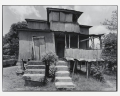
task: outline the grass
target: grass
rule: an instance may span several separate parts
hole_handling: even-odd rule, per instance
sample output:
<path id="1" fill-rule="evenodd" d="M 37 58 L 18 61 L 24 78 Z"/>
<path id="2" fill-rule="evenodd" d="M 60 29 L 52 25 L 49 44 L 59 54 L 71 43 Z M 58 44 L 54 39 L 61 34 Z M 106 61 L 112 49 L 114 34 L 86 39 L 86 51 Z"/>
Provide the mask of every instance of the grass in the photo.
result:
<path id="1" fill-rule="evenodd" d="M 116 91 L 116 82 L 115 78 L 112 82 L 110 79 L 111 78 L 107 78 L 106 81 L 107 82 L 101 82 L 91 77 L 88 78 L 90 79 L 87 79 L 85 74 L 83 73 L 79 74 L 78 72 L 77 74 L 75 74 L 72 76 L 74 84 L 77 86 L 76 89 L 78 91 Z M 113 85 L 114 82 L 114 86 L 112 86 L 111 87 L 111 83 Z M 106 75 L 105 76 L 106 78 Z"/>
<path id="2" fill-rule="evenodd" d="M 18 71 L 18 66 L 10 66 L 12 67 L 7 67 L 3 68 L 3 91 L 56 91 L 55 85 L 54 82 L 47 82 L 49 83 L 44 86 L 38 87 L 36 87 L 24 86 L 25 83 L 23 79 L 22 80 L 22 76 L 17 76 L 16 73 L 17 69 Z M 116 80 L 115 76 L 111 76 L 105 75 L 105 78 L 107 82 L 103 83 L 94 79 L 91 76 L 88 80 L 86 77 L 85 73 L 78 72 L 78 73 L 73 75 L 73 81 L 76 86 L 75 92 L 76 91 L 116 91 Z"/>

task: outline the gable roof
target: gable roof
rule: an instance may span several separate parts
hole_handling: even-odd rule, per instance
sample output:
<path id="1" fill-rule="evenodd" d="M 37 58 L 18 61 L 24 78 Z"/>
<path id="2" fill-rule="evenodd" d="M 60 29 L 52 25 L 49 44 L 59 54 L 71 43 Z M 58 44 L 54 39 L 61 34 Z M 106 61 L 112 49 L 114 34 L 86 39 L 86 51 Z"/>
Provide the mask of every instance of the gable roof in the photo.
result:
<path id="1" fill-rule="evenodd" d="M 69 13 L 81 15 L 83 12 L 72 10 L 65 9 L 55 8 L 47 8 L 47 11 L 48 13 L 52 11 L 56 12 L 60 12 Z"/>

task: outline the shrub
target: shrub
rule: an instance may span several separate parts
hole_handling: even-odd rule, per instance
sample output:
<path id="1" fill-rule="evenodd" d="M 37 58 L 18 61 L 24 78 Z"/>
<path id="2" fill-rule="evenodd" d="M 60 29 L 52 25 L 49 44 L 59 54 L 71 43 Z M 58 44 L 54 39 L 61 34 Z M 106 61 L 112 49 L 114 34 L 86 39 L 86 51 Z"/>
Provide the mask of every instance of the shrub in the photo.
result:
<path id="1" fill-rule="evenodd" d="M 58 57 L 55 53 L 50 52 L 46 53 L 46 54 L 42 56 L 42 61 L 45 62 L 49 62 L 45 64 L 49 64 L 48 63 L 50 64 L 52 63 L 53 64 L 54 63 L 55 64 L 58 59 Z"/>
<path id="2" fill-rule="evenodd" d="M 14 56 L 7 55 L 3 55 L 3 60 L 14 59 L 16 59 L 16 57 Z"/>
<path id="3" fill-rule="evenodd" d="M 16 57 L 14 56 L 10 56 L 11 59 L 16 59 Z"/>
<path id="4" fill-rule="evenodd" d="M 91 69 L 91 75 L 98 80 L 102 82 L 105 82 L 105 79 L 103 75 L 103 71 L 102 69 L 101 71 L 99 67 L 95 67 Z"/>
<path id="5" fill-rule="evenodd" d="M 42 56 L 42 62 L 44 62 L 46 66 L 46 76 L 49 77 L 53 77 L 54 79 L 55 73 L 55 68 L 56 70 L 55 66 L 58 59 L 58 57 L 55 53 L 49 52 L 50 53 L 46 53 L 46 54 Z"/>
<path id="6" fill-rule="evenodd" d="M 15 59 L 10 59 L 8 60 L 3 60 L 3 67 L 8 66 L 16 65 L 17 60 Z"/>
<path id="7" fill-rule="evenodd" d="M 11 58 L 10 55 L 3 55 L 3 60 L 7 60 Z"/>

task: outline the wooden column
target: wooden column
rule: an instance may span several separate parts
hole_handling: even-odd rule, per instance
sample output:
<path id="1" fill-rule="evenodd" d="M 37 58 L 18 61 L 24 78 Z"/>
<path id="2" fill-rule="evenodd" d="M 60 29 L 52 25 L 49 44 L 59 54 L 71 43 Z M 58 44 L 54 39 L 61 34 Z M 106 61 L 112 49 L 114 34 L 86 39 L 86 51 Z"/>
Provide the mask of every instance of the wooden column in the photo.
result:
<path id="1" fill-rule="evenodd" d="M 88 79 L 88 74 L 89 76 L 88 71 L 88 62 L 86 62 L 86 75 Z"/>
<path id="2" fill-rule="evenodd" d="M 65 50 L 67 48 L 66 37 L 66 33 L 65 36 Z"/>
<path id="3" fill-rule="evenodd" d="M 87 80 L 89 78 L 90 72 L 90 65 L 87 61 L 86 64 L 86 74 Z"/>
<path id="4" fill-rule="evenodd" d="M 78 36 L 78 49 L 79 47 L 79 34 Z"/>
<path id="5" fill-rule="evenodd" d="M 36 56 L 35 51 L 34 41 L 34 37 L 32 37 L 32 41 L 33 51 L 33 56 L 34 58 L 33 59 L 35 60 L 35 54 Z"/>
<path id="6" fill-rule="evenodd" d="M 80 62 L 80 71 L 81 69 L 81 63 L 83 62 Z"/>
<path id="7" fill-rule="evenodd" d="M 68 69 L 70 69 L 70 61 L 68 61 Z"/>
<path id="8" fill-rule="evenodd" d="M 94 48 L 94 36 L 93 38 L 93 50 Z"/>
<path id="9" fill-rule="evenodd" d="M 55 42 L 56 44 L 55 39 L 55 34 L 53 33 L 52 32 L 53 36 L 53 42 L 55 50 L 55 54 L 56 52 L 57 54 L 55 46 L 56 45 Z M 45 49 L 46 51 L 45 52 L 47 53 L 46 46 L 47 48 L 46 44 L 47 45 L 45 42 Z"/>
<path id="10" fill-rule="evenodd" d="M 69 49 L 70 47 L 70 33 L 69 35 Z"/>
<path id="11" fill-rule="evenodd" d="M 102 49 L 102 43 L 101 36 L 99 37 L 100 43 L 100 49 Z"/>
<path id="12" fill-rule="evenodd" d="M 77 72 L 78 60 L 76 60 L 75 72 Z"/>
<path id="13" fill-rule="evenodd" d="M 89 68 L 89 76 L 91 73 L 91 63 L 90 61 Z"/>
<path id="14" fill-rule="evenodd" d="M 41 60 L 41 55 L 40 57 L 41 52 L 41 48 L 40 47 L 42 46 L 39 46 L 39 60 Z"/>
<path id="15" fill-rule="evenodd" d="M 75 71 L 76 61 L 75 59 L 74 62 L 73 71 L 73 75 Z"/>

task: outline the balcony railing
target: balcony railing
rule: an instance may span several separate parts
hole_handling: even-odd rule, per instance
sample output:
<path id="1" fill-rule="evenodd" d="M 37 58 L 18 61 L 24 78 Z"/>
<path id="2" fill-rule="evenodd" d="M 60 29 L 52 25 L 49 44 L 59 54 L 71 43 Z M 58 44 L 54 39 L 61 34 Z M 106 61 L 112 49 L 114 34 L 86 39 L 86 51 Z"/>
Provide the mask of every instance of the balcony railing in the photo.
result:
<path id="1" fill-rule="evenodd" d="M 102 50 L 91 50 L 77 49 L 79 48 L 74 49 L 70 48 L 66 48 L 65 51 L 65 58 L 68 60 L 72 60 L 77 59 L 79 61 L 89 61 L 87 62 L 94 61 L 103 61 L 103 59 L 101 57 Z"/>

